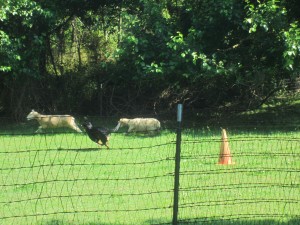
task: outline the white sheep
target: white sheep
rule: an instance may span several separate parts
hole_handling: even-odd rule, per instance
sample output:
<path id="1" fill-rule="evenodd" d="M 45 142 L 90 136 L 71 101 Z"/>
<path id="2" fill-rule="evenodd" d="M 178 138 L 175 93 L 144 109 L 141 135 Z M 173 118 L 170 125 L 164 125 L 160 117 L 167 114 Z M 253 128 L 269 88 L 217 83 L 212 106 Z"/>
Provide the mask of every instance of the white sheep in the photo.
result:
<path id="1" fill-rule="evenodd" d="M 133 119 L 121 118 L 119 121 L 120 127 L 127 126 L 129 127 L 128 132 L 144 132 L 151 131 L 149 132 L 156 131 L 157 131 L 161 128 L 160 123 L 157 119 L 153 118 L 137 118 Z"/>
<path id="2" fill-rule="evenodd" d="M 27 116 L 27 120 L 31 120 L 33 119 L 37 120 L 40 126 L 39 126 L 38 130 L 34 131 L 37 133 L 42 131 L 42 129 L 51 128 L 57 128 L 64 127 L 73 129 L 77 131 L 78 132 L 82 132 L 78 126 L 76 125 L 74 117 L 73 117 L 69 115 L 44 115 L 32 110 Z"/>

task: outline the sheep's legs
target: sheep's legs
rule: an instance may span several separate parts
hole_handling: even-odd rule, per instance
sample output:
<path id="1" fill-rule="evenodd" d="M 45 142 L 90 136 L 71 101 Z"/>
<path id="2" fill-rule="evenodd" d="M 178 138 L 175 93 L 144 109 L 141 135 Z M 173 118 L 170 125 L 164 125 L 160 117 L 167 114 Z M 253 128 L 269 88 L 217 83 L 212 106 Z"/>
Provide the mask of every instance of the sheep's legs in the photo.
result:
<path id="1" fill-rule="evenodd" d="M 82 132 L 80 128 L 76 125 L 72 125 L 70 128 L 78 132 Z"/>
<path id="2" fill-rule="evenodd" d="M 41 133 L 42 129 L 43 129 L 41 125 L 35 132 L 36 133 Z"/>
<path id="3" fill-rule="evenodd" d="M 129 127 L 128 131 L 126 132 L 129 133 L 134 131 L 134 128 L 133 127 Z"/>

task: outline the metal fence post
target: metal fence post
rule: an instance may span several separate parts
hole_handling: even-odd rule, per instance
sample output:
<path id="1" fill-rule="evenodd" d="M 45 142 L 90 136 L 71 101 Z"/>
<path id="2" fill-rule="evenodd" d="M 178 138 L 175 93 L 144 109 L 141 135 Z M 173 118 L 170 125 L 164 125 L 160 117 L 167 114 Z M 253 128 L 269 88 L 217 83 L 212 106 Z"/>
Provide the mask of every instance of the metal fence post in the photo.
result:
<path id="1" fill-rule="evenodd" d="M 175 164 L 175 170 L 174 185 L 174 189 L 173 208 L 173 219 L 172 223 L 173 225 L 177 225 L 178 219 L 178 213 L 179 193 L 179 181 L 180 175 L 179 177 L 180 169 L 180 163 L 181 143 L 181 132 L 182 112 L 182 104 L 178 104 L 177 111 L 177 125 L 178 123 L 177 130 L 176 145 Z"/>

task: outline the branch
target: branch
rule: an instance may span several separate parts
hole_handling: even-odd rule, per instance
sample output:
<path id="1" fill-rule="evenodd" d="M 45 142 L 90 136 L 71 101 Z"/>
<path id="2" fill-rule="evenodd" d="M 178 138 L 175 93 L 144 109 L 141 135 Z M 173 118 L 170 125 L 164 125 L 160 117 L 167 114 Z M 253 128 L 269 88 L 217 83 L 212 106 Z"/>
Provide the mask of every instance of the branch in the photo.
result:
<path id="1" fill-rule="evenodd" d="M 59 30 L 72 20 L 74 16 L 74 14 L 71 15 L 64 21 L 54 28 L 48 32 L 48 36 L 49 35 L 58 31 Z"/>

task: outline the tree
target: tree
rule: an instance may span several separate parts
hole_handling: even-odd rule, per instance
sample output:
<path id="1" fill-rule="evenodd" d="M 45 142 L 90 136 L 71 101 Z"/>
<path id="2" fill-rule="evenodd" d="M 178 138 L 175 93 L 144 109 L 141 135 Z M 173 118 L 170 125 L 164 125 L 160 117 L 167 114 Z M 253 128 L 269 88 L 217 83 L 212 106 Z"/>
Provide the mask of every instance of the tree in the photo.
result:
<path id="1" fill-rule="evenodd" d="M 219 0 L 215 1 L 205 0 L 130 0 L 99 1 L 69 0 L 65 1 L 5 0 L 5 4 L 1 5 L 0 24 L 0 76 L 2 88 L 0 103 L 6 111 L 21 116 L 23 109 L 36 105 L 43 109 L 82 112 L 89 109 L 91 113 L 105 112 L 116 113 L 166 109 L 166 105 L 171 108 L 179 102 L 185 103 L 186 107 L 200 108 L 207 107 L 221 108 L 225 106 L 249 108 L 258 107 L 280 90 L 284 79 L 294 79 L 299 72 L 299 3 L 295 0 L 288 1 L 270 0 L 263 1 L 253 0 Z"/>
<path id="2" fill-rule="evenodd" d="M 96 12 L 99 7 L 109 3 L 105 1 L 99 1 L 95 2 L 80 0 L 57 1 L 11 0 L 5 0 L 1 6 L 0 23 L 0 42 L 1 46 L 0 53 L 1 60 L 0 73 L 4 88 L 2 92 L 1 104 L 5 105 L 6 110 L 11 112 L 18 117 L 23 113 L 22 108 L 27 105 L 27 101 L 34 102 L 44 101 L 36 99 L 40 96 L 39 92 L 45 88 L 48 77 L 51 70 L 51 65 L 54 66 L 54 71 L 56 71 L 54 55 L 52 51 L 55 44 L 51 42 L 53 37 L 72 26 L 72 22 L 76 17 L 78 18 L 86 16 L 88 12 Z M 113 0 L 109 4 L 117 4 Z"/>

